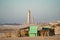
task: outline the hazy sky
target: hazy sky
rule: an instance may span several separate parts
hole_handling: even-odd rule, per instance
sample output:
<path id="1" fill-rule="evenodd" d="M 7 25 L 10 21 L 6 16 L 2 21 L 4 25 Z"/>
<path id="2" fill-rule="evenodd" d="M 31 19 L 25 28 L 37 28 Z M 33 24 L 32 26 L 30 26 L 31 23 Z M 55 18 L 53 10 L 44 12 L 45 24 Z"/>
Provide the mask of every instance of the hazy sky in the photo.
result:
<path id="1" fill-rule="evenodd" d="M 31 13 L 31 18 L 34 17 L 36 22 L 38 21 L 43 22 L 48 22 L 53 21 L 60 20 L 60 0 L 0 0 L 0 23 L 22 23 L 27 21 L 27 17 L 28 9 L 30 9 Z"/>

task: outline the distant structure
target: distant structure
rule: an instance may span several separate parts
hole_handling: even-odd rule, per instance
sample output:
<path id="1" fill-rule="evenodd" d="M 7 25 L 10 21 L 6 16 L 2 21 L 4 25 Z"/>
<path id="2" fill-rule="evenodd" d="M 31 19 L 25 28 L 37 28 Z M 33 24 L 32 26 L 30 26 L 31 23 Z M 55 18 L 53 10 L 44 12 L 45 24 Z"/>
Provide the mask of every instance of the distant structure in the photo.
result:
<path id="1" fill-rule="evenodd" d="M 32 18 L 32 24 L 36 24 L 34 22 L 34 18 Z"/>
<path id="2" fill-rule="evenodd" d="M 60 23 L 60 21 L 57 22 Z"/>
<path id="3" fill-rule="evenodd" d="M 29 8 L 28 13 L 28 15 L 27 24 L 30 24 L 30 17 L 31 19 L 30 13 L 31 13 Z"/>

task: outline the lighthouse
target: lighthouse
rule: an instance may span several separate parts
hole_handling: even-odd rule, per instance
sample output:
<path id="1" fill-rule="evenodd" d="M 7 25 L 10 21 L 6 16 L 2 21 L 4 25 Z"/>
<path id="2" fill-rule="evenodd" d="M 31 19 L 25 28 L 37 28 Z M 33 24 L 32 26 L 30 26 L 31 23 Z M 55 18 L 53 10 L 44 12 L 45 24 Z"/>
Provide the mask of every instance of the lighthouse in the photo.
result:
<path id="1" fill-rule="evenodd" d="M 31 19 L 30 13 L 31 13 L 29 8 L 28 13 L 27 24 L 30 24 L 30 17 Z"/>

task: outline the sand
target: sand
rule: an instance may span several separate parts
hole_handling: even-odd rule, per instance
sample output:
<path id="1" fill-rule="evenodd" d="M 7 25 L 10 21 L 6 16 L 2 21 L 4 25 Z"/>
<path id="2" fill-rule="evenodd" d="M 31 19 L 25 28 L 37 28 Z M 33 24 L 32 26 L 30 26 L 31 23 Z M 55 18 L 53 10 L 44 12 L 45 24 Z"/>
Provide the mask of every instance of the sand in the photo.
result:
<path id="1" fill-rule="evenodd" d="M 42 36 L 36 37 L 18 37 L 6 38 L 0 38 L 0 40 L 60 40 L 60 35 L 55 35 L 57 36 L 53 36 L 45 37 L 47 36 L 43 37 Z"/>

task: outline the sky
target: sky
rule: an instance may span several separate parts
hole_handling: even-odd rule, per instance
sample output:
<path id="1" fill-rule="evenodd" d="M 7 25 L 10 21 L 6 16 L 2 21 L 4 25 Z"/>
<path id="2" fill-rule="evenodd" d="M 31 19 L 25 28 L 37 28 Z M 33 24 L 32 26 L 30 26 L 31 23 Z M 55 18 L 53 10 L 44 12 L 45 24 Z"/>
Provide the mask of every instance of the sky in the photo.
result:
<path id="1" fill-rule="evenodd" d="M 22 23 L 27 22 L 27 17 L 28 9 L 30 9 L 31 13 L 31 19 L 34 17 L 35 22 L 47 22 L 56 21 L 60 20 L 60 0 L 0 0 L 0 23 Z"/>

